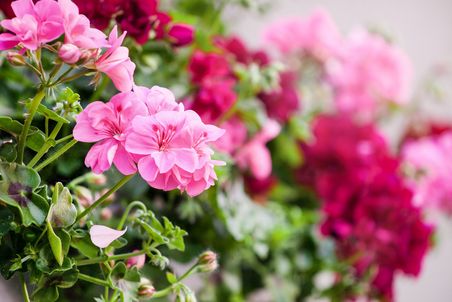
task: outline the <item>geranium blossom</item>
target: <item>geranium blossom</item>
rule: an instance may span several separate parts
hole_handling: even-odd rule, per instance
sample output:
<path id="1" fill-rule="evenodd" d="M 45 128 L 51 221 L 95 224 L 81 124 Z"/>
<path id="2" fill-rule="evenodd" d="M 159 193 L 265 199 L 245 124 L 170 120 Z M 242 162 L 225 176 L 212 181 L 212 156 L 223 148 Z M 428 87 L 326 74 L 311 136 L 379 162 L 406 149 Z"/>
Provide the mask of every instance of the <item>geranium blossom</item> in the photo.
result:
<path id="1" fill-rule="evenodd" d="M 133 80 L 133 76 L 135 69 L 135 64 L 129 59 L 129 51 L 127 47 L 121 46 L 126 34 L 125 31 L 119 38 L 118 36 L 117 27 L 115 26 L 111 32 L 108 41 L 109 47 L 105 53 L 95 62 L 95 68 L 99 71 L 105 73 L 112 81 L 118 90 L 123 92 L 131 90 L 134 84 Z"/>
<path id="2" fill-rule="evenodd" d="M 132 119 L 139 114 L 146 114 L 147 110 L 145 104 L 137 99 L 133 92 L 121 93 L 113 97 L 109 103 L 96 102 L 89 104 L 85 110 L 77 117 L 77 122 L 73 133 L 76 140 L 84 142 L 96 142 L 96 144 L 91 148 L 86 157 L 85 164 L 89 167 L 96 173 L 101 173 L 109 169 L 113 163 L 122 174 L 132 174 L 136 172 L 136 167 L 132 155 L 125 151 L 124 144 L 126 132 Z"/>
<path id="3" fill-rule="evenodd" d="M 337 244 L 337 254 L 342 259 L 354 259 L 355 274 L 359 279 L 370 270 L 375 269 L 375 274 L 371 276 L 374 291 L 388 300 L 392 300 L 394 276 L 398 271 L 415 276 L 419 274 L 423 258 L 430 245 L 430 237 L 432 233 L 432 227 L 423 221 L 421 211 L 412 204 L 412 192 L 405 184 L 398 172 L 399 161 L 390 154 L 385 140 L 372 125 L 356 125 L 349 116 L 318 116 L 314 124 L 315 141 L 311 144 L 302 144 L 305 166 L 297 173 L 302 184 L 312 187 L 322 200 L 322 209 L 325 219 L 321 227 L 322 233 L 334 239 Z"/>
<path id="4" fill-rule="evenodd" d="M 63 22 L 62 12 L 57 2 L 53 0 L 42 0 L 34 4 L 32 0 L 19 0 L 12 2 L 11 6 L 16 17 L 12 19 L 8 19 L 1 21 L 1 26 L 12 33 L 4 33 L 0 34 L 0 50 L 12 48 L 19 44 L 30 50 L 35 50 L 43 44 L 54 40 L 60 36 L 64 31 L 62 26 Z"/>
<path id="5" fill-rule="evenodd" d="M 402 149 L 402 156 L 407 168 L 406 171 L 408 183 L 415 193 L 415 202 L 420 205 L 431 208 L 442 210 L 449 214 L 452 214 L 452 189 L 450 184 L 452 183 L 452 164 L 449 159 L 452 151 L 452 132 L 448 131 L 436 136 L 420 138 L 419 140 L 412 140 L 407 142 Z"/>

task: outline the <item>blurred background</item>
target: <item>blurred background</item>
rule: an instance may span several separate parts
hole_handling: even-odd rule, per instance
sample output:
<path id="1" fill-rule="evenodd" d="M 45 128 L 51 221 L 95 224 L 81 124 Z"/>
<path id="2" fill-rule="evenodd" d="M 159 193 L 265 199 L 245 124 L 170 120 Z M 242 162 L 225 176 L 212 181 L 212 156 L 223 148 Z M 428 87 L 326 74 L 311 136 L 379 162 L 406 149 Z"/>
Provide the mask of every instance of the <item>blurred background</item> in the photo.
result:
<path id="1" fill-rule="evenodd" d="M 366 0 L 320 0 L 316 1 L 296 0 L 278 0 L 273 2 L 270 9 L 264 14 L 237 11 L 232 9 L 227 15 L 231 20 L 232 31 L 243 38 L 253 46 L 258 47 L 262 45 L 262 31 L 269 22 L 279 20 L 285 17 L 302 16 L 307 15 L 315 9 L 320 7 L 329 11 L 341 31 L 345 33 L 359 25 L 369 27 L 385 34 L 395 41 L 397 45 L 407 53 L 413 63 L 415 75 L 415 86 L 423 85 L 438 68 L 445 68 L 450 73 L 452 58 L 452 38 L 450 30 L 452 26 L 452 19 L 449 14 L 452 10 L 452 0 L 399 0 L 395 1 L 387 0 L 374 1 Z M 452 254 L 452 222 L 444 217 L 434 217 L 439 220 L 436 247 L 427 256 L 421 276 L 417 279 L 411 279 L 401 276 L 397 277 L 396 292 L 396 301 L 405 302 L 422 302 L 426 301 L 449 302 L 452 298 L 452 262 L 449 258 Z M 441 85 L 444 101 L 439 104 L 433 104 L 427 100 L 421 100 L 431 115 L 438 115 L 445 119 L 452 120 L 452 83 L 450 75 Z M 393 128 L 394 133 L 399 130 Z"/>

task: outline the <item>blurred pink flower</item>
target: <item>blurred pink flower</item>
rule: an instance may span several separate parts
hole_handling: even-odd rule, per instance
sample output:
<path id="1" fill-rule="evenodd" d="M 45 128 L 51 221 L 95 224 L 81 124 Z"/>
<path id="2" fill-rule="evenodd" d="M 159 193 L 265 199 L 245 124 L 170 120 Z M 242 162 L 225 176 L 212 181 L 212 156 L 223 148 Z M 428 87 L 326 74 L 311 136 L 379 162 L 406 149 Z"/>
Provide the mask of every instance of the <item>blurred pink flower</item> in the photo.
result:
<path id="1" fill-rule="evenodd" d="M 134 85 L 133 78 L 135 68 L 135 64 L 129 59 L 129 51 L 127 47 L 121 46 L 127 32 L 124 32 L 119 38 L 116 25 L 111 32 L 108 41 L 109 47 L 105 53 L 94 63 L 97 70 L 106 74 L 112 81 L 118 90 L 123 92 L 130 91 Z"/>
<path id="2" fill-rule="evenodd" d="M 84 49 L 95 49 L 103 47 L 107 45 L 106 37 L 104 33 L 97 29 L 91 28 L 89 19 L 84 15 L 80 14 L 77 5 L 70 0 L 57 0 L 63 14 L 64 20 L 65 43 L 68 43 Z"/>
<path id="3" fill-rule="evenodd" d="M 89 232 L 91 240 L 93 244 L 100 248 L 104 248 L 108 247 L 111 243 L 123 235 L 124 235 L 127 230 L 127 228 L 123 230 L 122 231 L 113 229 L 102 225 L 94 225 L 90 228 Z"/>
<path id="4" fill-rule="evenodd" d="M 364 30 L 356 30 L 344 42 L 341 54 L 336 62 L 328 66 L 328 76 L 334 90 L 337 109 L 342 112 L 351 112 L 365 119 L 373 118 L 380 108 L 388 103 L 399 104 L 406 104 L 409 100 L 412 75 L 412 66 L 407 56 L 401 50 L 385 41 L 382 37 L 371 34 Z"/>
<path id="5" fill-rule="evenodd" d="M 120 172 L 126 175 L 136 173 L 136 167 L 132 155 L 127 152 L 124 148 L 125 135 L 132 118 L 139 114 L 146 114 L 147 111 L 144 103 L 138 101 L 132 92 L 127 93 L 121 93 L 114 96 L 109 103 L 95 102 L 88 105 L 83 112 L 79 114 L 73 133 L 75 139 L 84 142 L 96 142 L 96 144 L 91 148 L 86 157 L 85 164 L 98 174 L 108 170 L 111 166 L 113 162 Z"/>
<path id="6" fill-rule="evenodd" d="M 317 9 L 310 15 L 304 19 L 297 17 L 281 20 L 270 25 L 264 32 L 264 38 L 267 44 L 271 47 L 275 47 L 283 54 L 299 54 L 297 55 L 307 54 L 323 61 L 336 54 L 340 48 L 341 36 L 335 24 L 331 18 L 328 12 L 322 9 Z"/>
<path id="7" fill-rule="evenodd" d="M 176 47 L 179 47 L 191 44 L 194 38 L 194 30 L 193 26 L 185 24 L 173 24 L 168 31 L 168 38 L 172 45 Z"/>
<path id="8" fill-rule="evenodd" d="M 408 183 L 415 193 L 414 201 L 419 205 L 430 208 L 442 210 L 451 215 L 452 213 L 452 164 L 449 157 L 452 153 L 452 132 L 449 131 L 437 136 L 429 137 L 425 137 L 418 140 L 412 140 L 406 143 L 402 149 L 402 156 L 407 168 L 406 174 Z"/>
<path id="9" fill-rule="evenodd" d="M 0 50 L 12 48 L 19 44 L 30 50 L 35 50 L 43 44 L 54 40 L 63 34 L 63 16 L 57 2 L 53 0 L 42 0 L 34 4 L 32 0 L 19 0 L 12 2 L 11 6 L 16 17 L 12 19 L 8 19 L 1 21 L 1 26 L 10 32 L 0 34 Z"/>
<path id="10" fill-rule="evenodd" d="M 272 120 L 268 120 L 261 131 L 254 136 L 251 140 L 238 150 L 235 156 L 237 165 L 243 170 L 249 170 L 256 179 L 264 179 L 270 176 L 272 169 L 272 164 L 271 155 L 265 144 L 277 136 L 281 129 L 280 125 L 276 122 Z"/>
<path id="11" fill-rule="evenodd" d="M 227 153 L 231 155 L 240 147 L 244 144 L 247 138 L 247 130 L 246 126 L 242 120 L 239 117 L 235 116 L 221 124 L 221 128 L 225 130 L 225 134 L 214 143 L 214 146 L 220 151 Z"/>

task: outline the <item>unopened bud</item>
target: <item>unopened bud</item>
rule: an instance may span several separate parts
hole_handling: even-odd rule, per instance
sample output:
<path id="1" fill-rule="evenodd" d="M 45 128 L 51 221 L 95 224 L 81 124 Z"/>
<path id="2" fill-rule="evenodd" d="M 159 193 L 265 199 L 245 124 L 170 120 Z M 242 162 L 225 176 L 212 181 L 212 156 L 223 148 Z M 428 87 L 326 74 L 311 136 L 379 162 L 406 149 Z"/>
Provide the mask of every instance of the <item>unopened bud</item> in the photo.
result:
<path id="1" fill-rule="evenodd" d="M 82 54 L 79 48 L 76 46 L 72 44 L 65 44 L 63 45 L 62 45 L 58 52 L 59 57 L 66 63 L 69 64 L 74 64 L 79 61 L 80 58 Z"/>
<path id="2" fill-rule="evenodd" d="M 115 193 L 111 194 L 105 199 L 104 204 L 109 204 L 113 201 L 115 197 Z M 108 189 L 104 189 L 99 192 L 95 194 L 96 200 L 98 199 L 109 191 Z"/>
<path id="3" fill-rule="evenodd" d="M 146 255 L 144 254 L 136 256 L 135 256 L 128 259 L 127 258 L 126 265 L 129 268 L 135 266 L 139 269 L 143 267 L 145 265 L 146 259 Z M 135 250 L 132 252 L 136 252 L 139 250 Z"/>
<path id="4" fill-rule="evenodd" d="M 101 219 L 105 221 L 107 221 L 111 219 L 113 215 L 112 210 L 109 208 L 104 208 L 101 210 L 100 217 Z"/>
<path id="5" fill-rule="evenodd" d="M 93 200 L 93 195 L 89 189 L 85 187 L 80 186 L 76 186 L 74 190 L 74 194 L 79 204 L 86 208 L 87 207 L 88 207 L 93 203 L 94 199 Z"/>
<path id="6" fill-rule="evenodd" d="M 171 43 L 176 47 L 179 47 L 187 45 L 192 43 L 194 38 L 194 30 L 192 26 L 185 24 L 174 24 L 170 29 L 168 33 L 169 38 Z"/>
<path id="7" fill-rule="evenodd" d="M 150 298 L 153 296 L 156 291 L 154 287 L 150 281 L 146 278 L 141 278 L 140 283 L 138 290 L 138 295 L 139 297 Z"/>
<path id="8" fill-rule="evenodd" d="M 98 186 L 105 185 L 107 181 L 107 180 L 106 176 L 103 174 L 99 174 L 89 173 L 89 174 L 86 178 L 87 182 L 94 185 L 100 185 Z"/>
<path id="9" fill-rule="evenodd" d="M 211 251 L 206 251 L 199 256 L 198 260 L 199 270 L 202 272 L 211 272 L 217 269 L 218 268 L 217 255 L 217 254 Z"/>
<path id="10" fill-rule="evenodd" d="M 22 66 L 26 65 L 26 62 L 24 56 L 16 52 L 8 52 L 6 57 L 9 63 L 14 66 Z"/>

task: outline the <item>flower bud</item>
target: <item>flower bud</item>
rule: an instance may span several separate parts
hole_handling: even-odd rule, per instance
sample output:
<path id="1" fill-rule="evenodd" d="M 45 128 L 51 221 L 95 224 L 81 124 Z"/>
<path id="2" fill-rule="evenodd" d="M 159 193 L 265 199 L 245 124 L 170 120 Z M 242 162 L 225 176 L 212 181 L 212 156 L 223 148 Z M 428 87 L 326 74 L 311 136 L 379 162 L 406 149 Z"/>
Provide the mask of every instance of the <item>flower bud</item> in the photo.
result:
<path id="1" fill-rule="evenodd" d="M 217 255 L 217 254 L 211 251 L 206 251 L 199 256 L 198 260 L 199 270 L 202 272 L 211 272 L 217 269 L 218 268 Z"/>
<path id="2" fill-rule="evenodd" d="M 86 178 L 86 181 L 91 184 L 101 186 L 106 184 L 107 180 L 106 176 L 103 174 L 99 174 L 89 173 Z"/>
<path id="3" fill-rule="evenodd" d="M 86 208 L 87 207 L 88 207 L 94 202 L 93 195 L 89 189 L 85 187 L 80 186 L 76 186 L 74 190 L 74 194 L 79 204 Z"/>
<path id="4" fill-rule="evenodd" d="M 139 269 L 143 267 L 146 261 L 146 255 L 144 254 L 136 256 L 135 256 L 128 259 L 127 258 L 126 265 L 129 268 L 135 266 Z M 136 252 L 139 250 L 135 250 L 132 252 Z"/>
<path id="5" fill-rule="evenodd" d="M 14 66 L 24 66 L 26 63 L 25 58 L 20 54 L 16 52 L 8 52 L 6 57 L 9 63 Z"/>
<path id="6" fill-rule="evenodd" d="M 100 213 L 100 218 L 105 221 L 107 221 L 111 219 L 113 215 L 112 210 L 109 208 L 103 208 Z"/>
<path id="7" fill-rule="evenodd" d="M 110 195 L 109 195 L 105 200 L 103 204 L 106 205 L 112 203 L 116 195 L 114 193 Z M 95 194 L 96 200 L 105 194 L 110 190 L 108 189 L 103 189 L 99 192 L 98 192 Z"/>
<path id="8" fill-rule="evenodd" d="M 59 57 L 66 63 L 69 64 L 75 64 L 80 58 L 82 54 L 79 48 L 76 46 L 72 44 L 66 44 L 62 45 L 58 52 Z"/>
<path id="9" fill-rule="evenodd" d="M 173 25 L 172 25 L 168 33 L 169 38 L 171 43 L 176 47 L 179 47 L 187 45 L 192 43 L 194 38 L 194 30 L 192 26 L 185 24 L 175 24 Z"/>
<path id="10" fill-rule="evenodd" d="M 153 296 L 156 291 L 154 287 L 151 283 L 147 278 L 141 278 L 140 283 L 138 290 L 138 295 L 139 297 L 150 298 Z"/>

